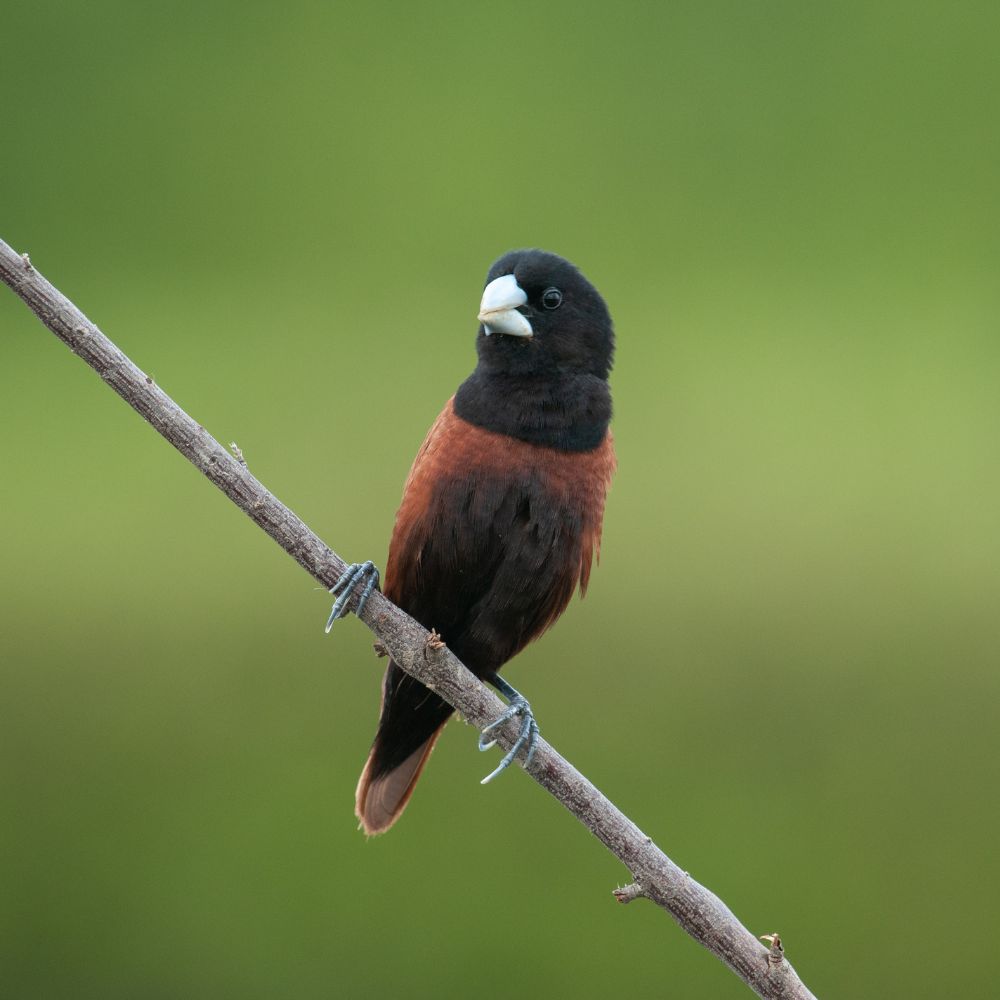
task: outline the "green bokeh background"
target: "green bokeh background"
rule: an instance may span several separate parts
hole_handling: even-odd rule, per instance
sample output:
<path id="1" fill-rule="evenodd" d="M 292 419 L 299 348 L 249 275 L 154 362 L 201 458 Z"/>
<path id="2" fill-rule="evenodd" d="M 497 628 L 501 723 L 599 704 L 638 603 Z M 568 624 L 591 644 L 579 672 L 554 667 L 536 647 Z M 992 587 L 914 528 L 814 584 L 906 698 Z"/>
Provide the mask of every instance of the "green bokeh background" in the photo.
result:
<path id="1" fill-rule="evenodd" d="M 220 441 L 238 440 L 253 471 L 345 557 L 383 559 L 402 482 L 426 427 L 474 362 L 475 310 L 487 265 L 511 246 L 543 245 L 576 260 L 608 298 L 620 337 L 613 383 L 620 468 L 608 506 L 603 560 L 587 598 L 507 670 L 532 699 L 547 737 L 758 933 L 778 929 L 802 977 L 823 997 L 994 997 L 1000 806 L 998 451 L 1000 6 L 984 3 L 356 4 L 101 3 L 6 4 L 1 33 L 0 236 L 22 251 Z M 615 906 L 609 891 L 628 874 L 550 798 L 516 772 L 484 790 L 473 730 L 451 724 L 403 822 L 387 837 L 367 842 L 355 829 L 351 796 L 375 723 L 380 673 L 366 631 L 353 620 L 323 636 L 328 600 L 308 577 L 101 384 L 4 289 L 0 289 L 0 795 L 0 994 L 21 998 L 604 996 L 742 998 L 746 988 L 651 905 Z"/>

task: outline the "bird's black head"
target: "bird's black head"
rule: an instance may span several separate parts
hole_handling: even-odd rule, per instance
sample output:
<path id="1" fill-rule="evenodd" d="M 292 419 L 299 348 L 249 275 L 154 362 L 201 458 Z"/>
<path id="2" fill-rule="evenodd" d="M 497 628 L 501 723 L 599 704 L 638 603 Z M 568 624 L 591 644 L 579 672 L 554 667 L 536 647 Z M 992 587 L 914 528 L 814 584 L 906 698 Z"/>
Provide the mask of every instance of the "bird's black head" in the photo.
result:
<path id="1" fill-rule="evenodd" d="M 606 304 L 598 292 L 573 264 L 558 255 L 535 249 L 510 251 L 496 261 L 489 270 L 479 314 L 480 324 L 477 347 L 481 365 L 492 371 L 529 374 L 586 373 L 606 380 L 611 367 L 614 347 L 613 326 Z"/>
<path id="2" fill-rule="evenodd" d="M 535 444 L 573 451 L 586 451 L 599 447 L 606 437 L 611 413 L 611 397 L 607 380 L 612 364 L 615 337 L 609 312 L 600 294 L 572 264 L 555 254 L 531 249 L 508 252 L 490 267 L 480 307 L 477 346 L 479 366 L 457 391 L 453 408 L 461 418 L 477 426 Z"/>

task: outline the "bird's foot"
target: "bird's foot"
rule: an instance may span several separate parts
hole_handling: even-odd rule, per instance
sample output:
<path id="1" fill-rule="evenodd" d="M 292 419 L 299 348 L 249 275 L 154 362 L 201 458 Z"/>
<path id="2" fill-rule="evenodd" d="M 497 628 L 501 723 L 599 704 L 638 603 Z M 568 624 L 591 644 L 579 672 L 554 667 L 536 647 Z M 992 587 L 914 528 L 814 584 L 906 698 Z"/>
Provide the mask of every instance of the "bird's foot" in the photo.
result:
<path id="1" fill-rule="evenodd" d="M 326 633 L 330 632 L 336 620 L 345 616 L 347 612 L 347 605 L 353 593 L 360 592 L 355 614 L 360 616 L 370 595 L 379 585 L 379 573 L 372 560 L 367 562 L 350 564 L 329 592 L 337 598 L 331 610 L 325 629 Z"/>
<path id="2" fill-rule="evenodd" d="M 539 728 L 528 702 L 518 691 L 501 679 L 497 674 L 489 680 L 509 702 L 508 708 L 493 722 L 483 730 L 479 738 L 479 749 L 484 752 L 495 746 L 497 740 L 489 738 L 489 734 L 497 730 L 514 717 L 520 717 L 522 721 L 519 735 L 510 749 L 495 770 L 481 780 L 481 784 L 489 783 L 500 774 L 512 763 L 523 746 L 527 743 L 528 749 L 525 761 L 525 766 L 531 763 L 539 734 Z"/>

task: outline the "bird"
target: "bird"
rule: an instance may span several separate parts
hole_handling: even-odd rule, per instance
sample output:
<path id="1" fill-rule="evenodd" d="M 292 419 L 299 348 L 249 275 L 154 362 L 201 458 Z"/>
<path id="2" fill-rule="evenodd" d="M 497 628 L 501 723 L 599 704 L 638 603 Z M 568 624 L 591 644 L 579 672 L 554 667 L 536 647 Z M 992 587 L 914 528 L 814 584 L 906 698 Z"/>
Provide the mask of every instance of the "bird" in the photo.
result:
<path id="1" fill-rule="evenodd" d="M 434 422 L 412 464 L 395 520 L 382 585 L 383 594 L 431 631 L 478 677 L 494 685 L 509 701 L 509 709 L 480 737 L 480 749 L 490 748 L 489 732 L 516 714 L 523 720 L 518 742 L 485 782 L 505 768 L 527 740 L 529 761 L 539 729 L 526 699 L 498 675 L 502 666 L 557 621 L 577 590 L 586 593 L 593 559 L 599 556 L 606 496 L 617 465 L 611 431 L 612 402 L 609 381 L 616 336 L 605 300 L 574 264 L 553 253 L 534 248 L 506 252 L 489 268 L 480 304 L 476 338 L 477 364 Z M 368 836 L 389 830 L 402 812 L 453 708 L 390 660 L 383 680 L 379 725 L 357 786 L 355 812 Z M 330 593 L 338 595 L 326 627 L 345 614 L 349 596 L 358 595 L 357 614 L 380 579 L 371 561 L 350 565 Z"/>

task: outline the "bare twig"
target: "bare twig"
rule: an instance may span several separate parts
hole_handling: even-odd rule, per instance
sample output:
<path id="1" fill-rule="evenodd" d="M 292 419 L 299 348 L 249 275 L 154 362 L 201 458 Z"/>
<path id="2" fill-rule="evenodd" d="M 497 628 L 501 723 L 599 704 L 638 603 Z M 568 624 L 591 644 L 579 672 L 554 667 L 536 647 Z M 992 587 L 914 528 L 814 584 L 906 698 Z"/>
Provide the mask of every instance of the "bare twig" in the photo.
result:
<path id="1" fill-rule="evenodd" d="M 257 480 L 246 467 L 185 412 L 34 268 L 27 254 L 19 255 L 0 239 L 0 276 L 55 335 L 96 371 L 101 378 L 316 579 L 329 589 L 345 569 L 345 562 Z M 762 998 L 813 998 L 783 955 L 777 934 L 768 950 L 743 926 L 721 900 L 682 871 L 643 832 L 543 739 L 539 739 L 527 773 L 561 802 L 628 867 L 635 883 L 615 893 L 623 903 L 644 895 L 668 911 L 684 930 L 718 956 Z M 439 640 L 376 591 L 367 603 L 361 618 L 400 667 L 434 690 L 481 731 L 505 708 L 495 694 L 470 673 Z M 514 720 L 496 736 L 498 744 L 508 751 L 518 732 Z"/>
<path id="2" fill-rule="evenodd" d="M 646 895 L 641 886 L 637 883 L 631 883 L 623 887 L 619 887 L 613 890 L 613 894 L 620 903 L 626 904 Z"/>

